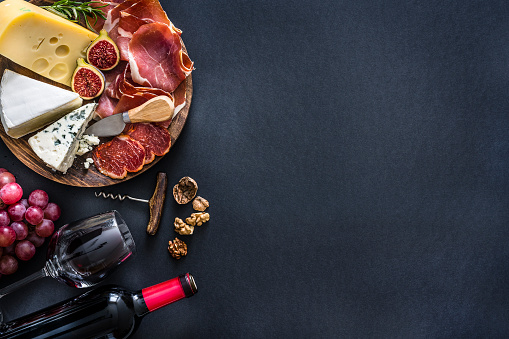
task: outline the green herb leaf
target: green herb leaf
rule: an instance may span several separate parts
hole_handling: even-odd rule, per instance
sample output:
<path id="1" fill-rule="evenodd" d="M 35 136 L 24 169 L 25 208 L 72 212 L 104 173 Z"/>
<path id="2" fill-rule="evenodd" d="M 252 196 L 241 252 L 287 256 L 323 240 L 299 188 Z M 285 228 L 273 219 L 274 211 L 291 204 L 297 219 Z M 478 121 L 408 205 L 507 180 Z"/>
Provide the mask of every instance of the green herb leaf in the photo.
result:
<path id="1" fill-rule="evenodd" d="M 101 9 L 109 5 L 99 1 L 92 1 L 84 2 L 69 0 L 60 0 L 49 6 L 40 6 L 43 8 L 54 14 L 58 15 L 69 20 L 73 22 L 79 22 L 81 16 L 85 21 L 89 29 L 94 30 L 90 23 L 88 19 L 89 17 L 95 19 L 94 26 L 99 18 L 106 20 L 106 16 Z M 91 4 L 101 4 L 98 6 L 92 7 Z"/>

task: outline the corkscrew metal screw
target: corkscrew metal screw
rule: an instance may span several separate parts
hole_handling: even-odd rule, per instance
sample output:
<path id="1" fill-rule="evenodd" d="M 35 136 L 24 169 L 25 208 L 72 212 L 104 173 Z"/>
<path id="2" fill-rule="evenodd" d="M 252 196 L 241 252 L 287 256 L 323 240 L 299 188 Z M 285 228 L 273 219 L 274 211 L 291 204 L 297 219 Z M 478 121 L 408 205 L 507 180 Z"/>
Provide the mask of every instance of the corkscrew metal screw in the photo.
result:
<path id="1" fill-rule="evenodd" d="M 108 199 L 118 200 L 122 201 L 126 199 L 126 198 L 131 200 L 136 201 L 142 202 L 149 203 L 149 200 L 136 198 L 132 197 L 128 195 L 124 195 L 108 193 L 100 192 L 94 192 L 95 196 L 97 197 L 110 198 Z"/>
<path id="2" fill-rule="evenodd" d="M 166 195 L 167 183 L 167 175 L 163 172 L 158 172 L 157 178 L 156 187 L 152 196 L 150 200 L 135 198 L 128 195 L 124 195 L 100 192 L 94 192 L 96 197 L 101 197 L 107 199 L 119 200 L 122 201 L 126 199 L 126 198 L 135 201 L 147 203 L 149 204 L 150 218 L 147 228 L 147 234 L 154 235 L 157 231 L 162 215 L 162 211 Z"/>

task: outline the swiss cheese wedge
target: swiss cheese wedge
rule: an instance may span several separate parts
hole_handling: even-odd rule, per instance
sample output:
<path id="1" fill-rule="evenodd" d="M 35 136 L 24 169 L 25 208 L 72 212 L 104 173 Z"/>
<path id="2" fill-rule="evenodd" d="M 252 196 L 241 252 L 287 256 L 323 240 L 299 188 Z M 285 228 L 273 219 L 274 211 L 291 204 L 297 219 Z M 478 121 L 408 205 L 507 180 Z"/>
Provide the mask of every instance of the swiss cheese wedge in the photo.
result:
<path id="1" fill-rule="evenodd" d="M 15 62 L 57 82 L 70 86 L 72 74 L 76 66 L 77 58 L 85 56 L 86 48 L 96 38 L 97 34 L 81 26 L 47 11 L 23 0 L 5 0 L 0 3 L 0 53 Z"/>

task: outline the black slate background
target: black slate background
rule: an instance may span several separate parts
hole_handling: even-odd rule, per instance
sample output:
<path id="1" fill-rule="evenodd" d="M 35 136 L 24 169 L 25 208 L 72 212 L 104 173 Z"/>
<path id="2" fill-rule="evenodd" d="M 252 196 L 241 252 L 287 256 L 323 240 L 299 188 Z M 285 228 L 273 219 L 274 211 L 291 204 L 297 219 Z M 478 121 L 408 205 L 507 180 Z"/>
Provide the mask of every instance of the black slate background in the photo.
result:
<path id="1" fill-rule="evenodd" d="M 210 200 L 211 221 L 183 239 L 189 244 L 189 255 L 177 262 L 166 252 L 167 242 L 175 236 L 171 226 L 174 216 L 189 216 L 192 208 L 167 201 L 160 231 L 153 237 L 144 234 L 149 212 L 143 203 L 95 199 L 93 189 L 67 187 L 50 181 L 28 170 L 0 143 L 0 165 L 14 172 L 27 193 L 41 187 L 63 208 L 62 223 L 111 209 L 118 209 L 130 225 L 139 252 L 106 281 L 137 290 L 189 271 L 196 277 L 199 294 L 146 316 L 134 338 L 392 338 L 509 337 L 509 114 L 509 4 L 505 1 L 279 1 L 164 1 L 162 5 L 176 26 L 183 30 L 183 38 L 197 69 L 193 74 L 194 94 L 189 120 L 171 152 L 151 170 L 128 182 L 109 187 L 106 191 L 150 198 L 158 170 L 167 172 L 171 186 L 184 176 L 191 176 L 199 183 L 199 194 Z M 3 299 L 1 305 L 8 320 L 81 293 L 47 278 Z M 1 278 L 1 287 L 39 269 L 45 260 L 42 251 L 35 260 L 23 266 L 15 276 Z"/>

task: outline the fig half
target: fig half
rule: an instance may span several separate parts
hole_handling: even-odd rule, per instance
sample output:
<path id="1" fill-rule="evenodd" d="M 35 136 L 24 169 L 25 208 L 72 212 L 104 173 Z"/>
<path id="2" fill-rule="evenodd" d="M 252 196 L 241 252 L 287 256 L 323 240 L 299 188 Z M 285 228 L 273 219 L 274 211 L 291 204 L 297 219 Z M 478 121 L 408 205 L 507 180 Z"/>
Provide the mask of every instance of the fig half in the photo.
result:
<path id="1" fill-rule="evenodd" d="M 115 43 L 108 35 L 106 30 L 101 29 L 98 36 L 89 46 L 87 50 L 87 55 L 86 55 L 88 63 L 101 70 L 104 71 L 110 70 L 117 66 L 120 60 L 120 55 L 119 50 Z"/>
<path id="2" fill-rule="evenodd" d="M 74 72 L 72 77 L 71 84 L 71 88 L 74 92 L 78 93 L 81 98 L 85 100 L 90 100 L 97 97 L 103 93 L 105 86 L 105 80 L 104 76 L 98 69 L 91 65 L 85 62 L 83 58 L 79 58 L 77 61 L 77 67 Z"/>

